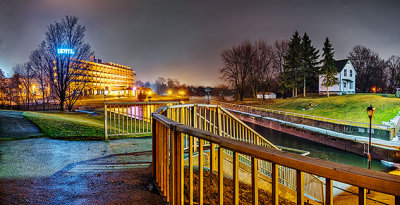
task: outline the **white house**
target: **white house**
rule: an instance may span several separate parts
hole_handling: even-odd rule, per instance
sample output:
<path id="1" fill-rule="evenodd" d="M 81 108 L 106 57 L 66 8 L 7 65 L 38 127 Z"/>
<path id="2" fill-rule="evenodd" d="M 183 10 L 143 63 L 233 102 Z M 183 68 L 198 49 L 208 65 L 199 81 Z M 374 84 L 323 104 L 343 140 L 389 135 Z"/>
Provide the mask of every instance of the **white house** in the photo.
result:
<path id="1" fill-rule="evenodd" d="M 336 76 L 338 78 L 339 82 L 338 84 L 329 87 L 329 93 L 332 94 L 342 95 L 343 94 L 354 94 L 355 92 L 355 86 L 356 82 L 355 80 L 356 72 L 354 67 L 349 59 L 345 59 L 343 60 L 335 61 L 335 65 L 337 69 L 338 72 Z M 327 88 L 324 86 L 322 84 L 325 76 L 320 74 L 319 79 L 319 94 L 327 94 Z"/>
<path id="2" fill-rule="evenodd" d="M 276 94 L 271 92 L 265 92 L 264 94 L 264 98 L 267 99 L 276 99 Z M 263 99 L 263 94 L 264 93 L 260 92 L 258 93 L 257 94 L 257 98 L 259 99 Z"/>

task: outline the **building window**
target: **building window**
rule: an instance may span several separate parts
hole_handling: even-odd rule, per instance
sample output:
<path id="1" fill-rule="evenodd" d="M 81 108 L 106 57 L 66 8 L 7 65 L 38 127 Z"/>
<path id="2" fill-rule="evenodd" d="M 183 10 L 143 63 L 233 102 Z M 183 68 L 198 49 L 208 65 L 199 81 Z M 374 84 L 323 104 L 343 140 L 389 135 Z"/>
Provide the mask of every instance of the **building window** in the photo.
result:
<path id="1" fill-rule="evenodd" d="M 350 87 L 349 85 L 350 89 L 353 89 L 353 82 L 350 82 Z M 350 73 L 351 75 L 351 72 Z"/>
<path id="2" fill-rule="evenodd" d="M 345 81 L 344 84 L 344 88 L 346 88 L 347 83 Z"/>
<path id="3" fill-rule="evenodd" d="M 347 76 L 347 71 L 348 70 L 344 69 L 344 76 Z"/>
<path id="4" fill-rule="evenodd" d="M 352 70 L 350 70 L 350 77 L 352 77 Z"/>

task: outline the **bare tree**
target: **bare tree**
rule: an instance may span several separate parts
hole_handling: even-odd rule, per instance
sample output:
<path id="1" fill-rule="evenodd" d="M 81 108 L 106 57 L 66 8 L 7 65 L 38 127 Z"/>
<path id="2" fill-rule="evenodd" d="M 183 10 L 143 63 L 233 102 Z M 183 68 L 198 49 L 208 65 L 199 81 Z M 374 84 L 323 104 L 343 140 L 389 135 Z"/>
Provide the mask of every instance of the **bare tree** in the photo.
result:
<path id="1" fill-rule="evenodd" d="M 46 100 L 49 101 L 49 86 L 50 84 L 49 71 L 52 67 L 49 67 L 49 59 L 45 59 L 46 55 L 44 54 L 45 50 L 45 44 L 43 41 L 39 46 L 39 48 L 31 52 L 30 56 L 29 57 L 33 72 L 35 73 L 35 83 L 37 84 L 37 88 L 40 92 L 42 96 L 42 109 L 45 110 Z"/>
<path id="2" fill-rule="evenodd" d="M 387 61 L 386 76 L 387 74 L 388 80 L 388 88 L 390 93 L 395 93 L 397 87 L 398 88 L 400 85 L 400 56 L 396 56 L 392 55 Z"/>
<path id="3" fill-rule="evenodd" d="M 32 67 L 30 63 L 28 62 L 29 63 L 20 64 L 16 64 L 13 68 L 14 73 L 18 73 L 20 77 L 21 87 L 22 85 L 22 91 L 24 95 L 21 94 L 22 97 L 25 96 L 24 104 L 28 105 L 27 106 L 26 108 L 29 110 L 31 102 L 31 98 L 32 100 L 34 96 L 33 97 L 32 83 L 34 76 L 34 72 L 32 71 Z"/>
<path id="4" fill-rule="evenodd" d="M 284 86 L 282 86 L 282 78 L 284 74 L 285 56 L 288 54 L 289 46 L 288 40 L 282 40 L 278 41 L 278 40 L 274 42 L 273 47 L 273 55 L 272 62 L 273 70 L 278 72 L 279 73 L 279 77 L 274 78 L 276 86 L 277 85 L 279 85 L 282 96 L 285 92 Z"/>
<path id="5" fill-rule="evenodd" d="M 353 48 L 348 57 L 351 61 L 355 68 L 357 73 L 356 78 L 357 86 L 361 92 L 369 92 L 371 88 L 375 86 L 383 90 L 385 86 L 385 81 L 384 83 L 385 75 L 384 70 L 386 66 L 386 62 L 380 58 L 378 54 L 370 49 L 360 45 L 358 45 Z"/>
<path id="6" fill-rule="evenodd" d="M 254 46 L 256 54 L 255 55 L 255 64 L 254 68 L 256 75 L 255 79 L 256 79 L 257 84 L 255 85 L 257 86 L 255 90 L 253 90 L 254 96 L 256 99 L 256 91 L 261 91 L 263 95 L 263 99 L 265 99 L 265 91 L 270 90 L 271 85 L 273 81 L 277 76 L 278 72 L 273 68 L 273 48 L 270 44 L 269 46 L 265 41 L 257 41 Z"/>
<path id="7" fill-rule="evenodd" d="M 1 107 L 4 107 L 6 100 L 6 90 L 7 92 L 6 88 L 7 84 L 6 83 L 6 78 L 3 71 L 0 68 L 0 97 Z"/>
<path id="8" fill-rule="evenodd" d="M 44 43 L 42 56 L 41 58 L 46 60 L 49 65 L 47 66 L 51 89 L 54 91 L 59 102 L 59 109 L 63 112 L 65 102 L 67 105 L 69 110 L 71 110 L 74 104 L 81 95 L 86 83 L 87 76 L 85 73 L 88 69 L 84 63 L 80 60 L 88 60 L 92 54 L 89 44 L 85 43 L 85 34 L 86 28 L 78 23 L 78 17 L 66 16 L 59 22 L 55 22 L 49 25 L 46 34 L 45 32 L 46 37 Z M 58 49 L 68 49 L 68 52 L 58 52 Z"/>
<path id="9" fill-rule="evenodd" d="M 238 94 L 239 100 L 243 101 L 245 90 L 246 84 L 246 80 L 248 77 L 251 70 L 254 65 L 254 59 L 255 53 L 252 45 L 250 41 L 245 41 L 238 45 L 239 46 L 234 46 L 230 49 L 223 51 L 221 55 L 223 60 L 224 67 L 220 70 L 221 78 L 227 82 L 236 90 Z"/>
<path id="10" fill-rule="evenodd" d="M 167 90 L 167 86 L 165 78 L 161 77 L 159 77 L 156 81 L 155 83 L 156 91 L 158 95 L 164 94 Z"/>

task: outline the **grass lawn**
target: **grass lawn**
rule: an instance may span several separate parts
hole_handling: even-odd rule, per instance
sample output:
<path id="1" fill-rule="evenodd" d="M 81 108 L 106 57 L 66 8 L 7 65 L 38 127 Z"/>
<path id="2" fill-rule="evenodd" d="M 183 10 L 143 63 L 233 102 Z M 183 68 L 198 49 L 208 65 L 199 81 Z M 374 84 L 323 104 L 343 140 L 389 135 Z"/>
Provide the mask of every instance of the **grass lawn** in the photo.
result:
<path id="1" fill-rule="evenodd" d="M 353 94 L 355 95 L 332 96 L 328 98 L 327 96 L 322 97 L 318 96 L 293 99 L 281 99 L 269 100 L 262 102 L 261 100 L 247 99 L 242 102 L 238 101 L 234 102 L 236 103 L 266 108 L 286 111 L 318 116 L 351 121 L 369 123 L 369 119 L 366 112 L 367 107 L 372 104 L 376 108 L 373 120 L 373 124 L 380 124 L 384 121 L 388 121 L 396 116 L 400 110 L 400 98 L 396 98 L 392 95 L 388 95 L 385 97 L 380 94 Z M 311 103 L 313 110 L 301 110 L 310 105 Z"/>
<path id="2" fill-rule="evenodd" d="M 30 120 L 38 126 L 44 134 L 45 137 L 60 139 L 71 140 L 104 140 L 104 116 L 100 114 L 96 116 L 89 114 L 77 112 L 61 112 L 55 111 L 53 112 L 24 112 L 24 116 Z M 129 137 L 148 136 L 146 135 L 127 136 L 116 137 L 114 136 L 108 138 L 112 139 L 123 138 Z"/>

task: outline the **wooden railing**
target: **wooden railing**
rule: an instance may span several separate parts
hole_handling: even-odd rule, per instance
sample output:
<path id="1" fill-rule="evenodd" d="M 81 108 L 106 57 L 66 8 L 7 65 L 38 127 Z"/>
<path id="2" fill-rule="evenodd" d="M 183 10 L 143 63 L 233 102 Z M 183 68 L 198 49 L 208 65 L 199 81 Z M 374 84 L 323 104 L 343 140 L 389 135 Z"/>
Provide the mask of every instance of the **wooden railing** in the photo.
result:
<path id="1" fill-rule="evenodd" d="M 180 102 L 153 102 L 104 102 L 104 136 L 107 141 L 109 136 L 132 135 L 147 134 L 151 134 L 151 123 L 152 121 L 151 114 L 159 108 L 163 106 L 180 104 Z"/>
<path id="2" fill-rule="evenodd" d="M 295 159 L 287 159 L 281 156 L 275 156 L 284 161 L 279 161 L 271 160 L 277 152 L 270 153 L 265 156 L 251 155 L 251 151 L 247 151 L 232 149 L 227 145 L 216 143 L 220 138 L 229 139 L 234 141 L 241 142 L 241 146 L 255 145 L 257 147 L 268 147 L 273 149 L 268 149 L 262 148 L 262 150 L 278 150 L 269 142 L 256 134 L 252 133 L 250 127 L 248 131 L 245 125 L 241 128 L 242 124 L 230 127 L 230 123 L 222 123 L 225 122 L 237 122 L 223 116 L 230 116 L 230 112 L 224 112 L 219 106 L 201 105 L 181 105 L 160 108 L 153 116 L 156 120 L 153 124 L 157 128 L 153 135 L 154 144 L 153 152 L 156 152 L 158 145 L 165 143 L 164 152 L 162 156 L 167 158 L 165 162 L 166 170 L 173 169 L 168 166 L 175 166 L 177 162 L 183 165 L 188 161 L 190 171 L 193 167 L 193 155 L 198 156 L 198 163 L 199 167 L 205 167 L 203 154 L 206 153 L 205 146 L 211 147 L 208 151 L 210 155 L 209 166 L 210 170 L 217 171 L 223 177 L 219 164 L 225 159 L 218 159 L 226 153 L 230 154 L 233 160 L 231 164 L 244 164 L 248 165 L 250 170 L 258 175 L 264 174 L 272 178 L 273 186 L 276 177 L 276 186 L 280 183 L 296 191 L 300 201 L 304 200 L 304 193 L 321 203 L 332 204 L 332 180 L 335 180 L 357 186 L 362 190 L 366 188 L 389 194 L 395 195 L 398 203 L 399 201 L 399 191 L 394 192 L 386 190 L 382 188 L 389 184 L 394 185 L 398 188 L 400 186 L 398 177 L 378 172 L 306 157 L 308 161 L 300 162 L 294 165 L 287 164 L 285 160 L 292 161 Z M 174 148 L 179 151 L 183 158 L 173 158 Z M 296 157 L 297 161 L 299 156 L 285 152 L 278 152 L 284 156 Z M 325 189 L 325 195 L 324 197 L 323 183 L 316 176 L 326 178 Z M 375 182 L 383 183 L 377 187 L 373 187 L 373 183 L 368 183 L 370 179 Z M 178 133 L 175 137 L 173 133 L 181 128 L 187 131 Z M 154 166 L 154 176 L 157 182 L 159 183 L 156 173 L 157 166 Z M 321 167 L 314 171 L 310 168 L 301 166 Z M 361 184 L 358 180 L 350 177 L 356 177 L 365 180 Z M 338 176 L 334 176 L 332 173 L 344 174 L 347 177 Z M 154 153 L 153 158 L 157 158 L 160 154 Z M 200 176 L 204 173 L 202 168 L 200 168 Z M 317 186 L 309 186 L 312 182 L 317 184 Z M 352 169 L 357 171 L 362 170 L 359 173 L 351 171 Z M 210 138 L 216 137 L 219 139 L 210 140 Z M 340 167 L 339 171 L 335 170 L 335 167 Z M 238 173 L 234 171 L 233 178 Z M 194 201 L 189 195 L 189 201 Z M 187 179 L 192 183 L 193 178 Z M 201 184 L 200 192 L 204 189 Z M 324 173 L 327 169 L 331 173 Z M 187 156 L 183 157 L 185 150 Z M 163 130 L 161 136 L 159 130 Z M 174 147 L 174 143 L 180 147 Z M 154 159 L 156 165 L 158 160 Z M 163 191 L 164 195 L 169 193 Z M 365 201 L 365 194 L 364 198 L 359 198 Z M 248 132 L 252 134 L 242 134 Z M 191 183 L 189 187 L 193 187 Z M 236 127 L 239 127 L 236 132 Z"/>
<path id="3" fill-rule="evenodd" d="M 292 116 L 304 118 L 321 121 L 333 123 L 360 127 L 367 128 L 369 127 L 369 123 L 364 123 L 360 122 L 350 121 L 336 119 L 310 115 L 297 113 L 278 110 L 263 108 L 245 105 L 242 105 L 231 103 L 216 101 L 212 101 L 213 104 L 220 105 L 226 108 L 252 113 L 257 113 L 257 111 L 262 111 L 272 113 L 276 113 L 278 114 Z M 372 124 L 372 129 L 377 129 L 390 130 L 395 128 L 392 126 L 380 124 Z"/>
<path id="4" fill-rule="evenodd" d="M 233 204 L 239 204 L 239 154 L 249 157 L 251 162 L 251 176 L 252 204 L 258 204 L 259 200 L 258 183 L 259 179 L 258 166 L 260 161 L 271 164 L 272 176 L 271 180 L 272 186 L 272 204 L 278 204 L 279 181 L 278 174 L 278 166 L 288 167 L 296 171 L 296 186 L 297 204 L 304 204 L 304 173 L 310 173 L 325 178 L 326 183 L 325 190 L 325 204 L 333 204 L 333 181 L 338 181 L 358 187 L 359 204 L 366 204 L 366 190 L 369 189 L 394 196 L 394 204 L 400 204 L 400 177 L 380 172 L 308 157 L 273 149 L 266 149 L 262 146 L 226 137 L 221 134 L 216 134 L 177 122 L 167 116 L 174 116 L 174 114 L 168 114 L 168 107 L 163 107 L 153 114 L 153 164 L 152 169 L 154 178 L 162 194 L 170 204 L 182 204 L 186 203 L 193 204 L 194 200 L 194 176 L 193 172 L 195 148 L 198 152 L 198 192 L 199 197 L 197 203 L 204 204 L 204 190 L 212 187 L 204 187 L 204 145 L 206 141 L 218 152 L 216 161 L 210 159 L 211 170 L 218 171 L 218 203 L 223 205 L 224 195 L 224 187 L 223 182 L 224 178 L 223 153 L 225 149 L 233 152 Z M 188 166 L 185 168 L 185 154 L 184 143 L 185 135 L 188 139 Z M 185 199 L 184 182 L 188 182 L 188 193 Z M 185 170 L 189 172 L 188 179 L 184 177 Z M 198 140 L 198 147 L 194 142 Z M 212 156 L 213 149 L 210 150 Z M 190 121 L 189 117 L 185 119 Z"/>

